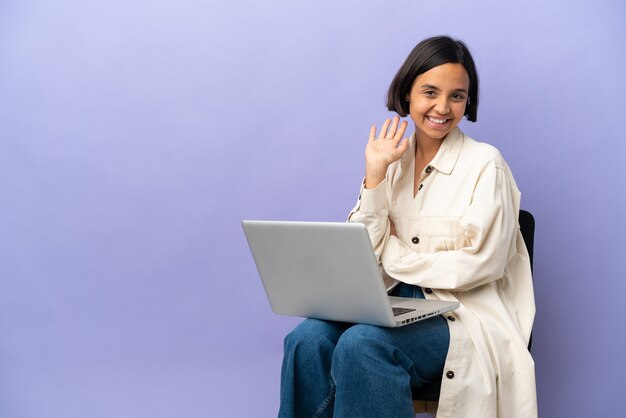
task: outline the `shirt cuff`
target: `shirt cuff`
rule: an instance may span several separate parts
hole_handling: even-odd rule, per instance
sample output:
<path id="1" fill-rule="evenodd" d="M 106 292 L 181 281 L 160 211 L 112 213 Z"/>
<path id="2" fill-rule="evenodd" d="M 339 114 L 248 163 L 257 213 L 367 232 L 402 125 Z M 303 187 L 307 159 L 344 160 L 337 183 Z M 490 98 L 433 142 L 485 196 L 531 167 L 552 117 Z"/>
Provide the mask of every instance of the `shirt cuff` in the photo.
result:
<path id="1" fill-rule="evenodd" d="M 359 210 L 364 213 L 378 213 L 387 207 L 387 180 L 385 176 L 382 182 L 377 185 L 374 189 L 366 189 L 364 179 L 361 188 L 359 198 L 361 202 Z"/>

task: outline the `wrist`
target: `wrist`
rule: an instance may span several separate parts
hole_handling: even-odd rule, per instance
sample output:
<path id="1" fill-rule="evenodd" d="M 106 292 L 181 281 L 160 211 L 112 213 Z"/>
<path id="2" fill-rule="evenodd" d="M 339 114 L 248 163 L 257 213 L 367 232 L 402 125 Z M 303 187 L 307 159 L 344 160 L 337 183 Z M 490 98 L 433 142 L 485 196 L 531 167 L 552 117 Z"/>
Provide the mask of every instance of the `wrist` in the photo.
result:
<path id="1" fill-rule="evenodd" d="M 378 165 L 376 166 L 371 166 L 367 165 L 366 169 L 365 182 L 365 189 L 372 189 L 376 187 L 385 179 L 386 175 L 387 167 L 383 167 Z"/>

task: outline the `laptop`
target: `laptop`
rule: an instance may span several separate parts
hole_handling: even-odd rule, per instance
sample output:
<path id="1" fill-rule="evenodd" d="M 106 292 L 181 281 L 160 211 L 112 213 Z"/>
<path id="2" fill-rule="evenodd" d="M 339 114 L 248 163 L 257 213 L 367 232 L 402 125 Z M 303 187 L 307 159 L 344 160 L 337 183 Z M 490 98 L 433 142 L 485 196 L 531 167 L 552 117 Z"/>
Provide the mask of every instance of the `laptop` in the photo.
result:
<path id="1" fill-rule="evenodd" d="M 243 220 L 242 225 L 272 310 L 278 314 L 352 323 L 361 323 L 389 327 L 404 326 L 460 307 L 458 302 L 392 297 L 387 294 L 381 273 L 365 225 L 357 223 L 268 221 L 267 221 Z"/>

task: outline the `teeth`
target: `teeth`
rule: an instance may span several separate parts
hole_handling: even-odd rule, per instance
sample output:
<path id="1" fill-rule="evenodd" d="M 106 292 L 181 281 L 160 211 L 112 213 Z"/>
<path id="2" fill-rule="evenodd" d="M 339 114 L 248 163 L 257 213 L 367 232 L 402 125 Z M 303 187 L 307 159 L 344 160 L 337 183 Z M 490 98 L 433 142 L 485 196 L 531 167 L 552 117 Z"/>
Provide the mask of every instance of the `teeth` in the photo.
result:
<path id="1" fill-rule="evenodd" d="M 433 122 L 435 123 L 442 124 L 446 122 L 448 120 L 444 119 L 436 119 L 432 117 L 428 116 L 428 119 Z"/>

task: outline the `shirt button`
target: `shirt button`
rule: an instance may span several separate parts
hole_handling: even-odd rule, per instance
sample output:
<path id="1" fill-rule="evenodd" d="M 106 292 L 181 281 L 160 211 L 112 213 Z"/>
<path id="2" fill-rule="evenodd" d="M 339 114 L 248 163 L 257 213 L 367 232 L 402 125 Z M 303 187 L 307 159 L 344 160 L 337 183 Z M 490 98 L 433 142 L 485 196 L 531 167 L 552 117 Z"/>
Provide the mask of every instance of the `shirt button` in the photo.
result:
<path id="1" fill-rule="evenodd" d="M 450 321 L 455 321 L 455 317 L 454 317 L 450 315 L 451 316 L 449 316 L 446 318 Z"/>
<path id="2" fill-rule="evenodd" d="M 432 293 L 432 289 L 430 288 L 425 288 L 424 290 L 427 294 L 431 294 Z"/>
<path id="3" fill-rule="evenodd" d="M 453 371 L 449 371 L 447 372 L 446 373 L 446 377 L 449 379 L 453 379 L 455 375 Z"/>
<path id="4" fill-rule="evenodd" d="M 432 167 L 431 166 L 427 166 L 425 170 L 425 171 L 428 175 L 432 170 Z"/>
<path id="5" fill-rule="evenodd" d="M 417 237 L 413 237 L 412 239 L 412 243 L 417 244 L 419 243 L 419 238 Z"/>
<path id="6" fill-rule="evenodd" d="M 420 184 L 418 188 L 418 190 L 421 190 L 423 188 L 423 184 Z"/>

